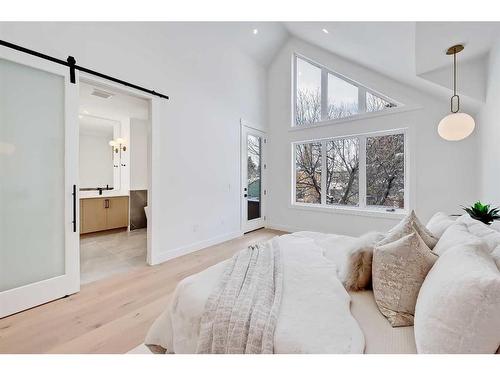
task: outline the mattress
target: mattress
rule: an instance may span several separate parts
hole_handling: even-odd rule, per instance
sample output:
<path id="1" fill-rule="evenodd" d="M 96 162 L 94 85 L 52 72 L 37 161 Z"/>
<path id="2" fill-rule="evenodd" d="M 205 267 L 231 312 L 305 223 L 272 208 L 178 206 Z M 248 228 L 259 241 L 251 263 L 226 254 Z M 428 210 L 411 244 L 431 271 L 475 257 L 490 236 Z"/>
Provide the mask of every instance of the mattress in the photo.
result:
<path id="1" fill-rule="evenodd" d="M 360 326 L 365 336 L 365 354 L 417 354 L 413 326 L 407 327 L 392 327 L 386 318 L 382 315 L 377 306 L 373 294 L 372 290 L 356 292 L 350 292 L 351 300 L 351 312 Z"/>

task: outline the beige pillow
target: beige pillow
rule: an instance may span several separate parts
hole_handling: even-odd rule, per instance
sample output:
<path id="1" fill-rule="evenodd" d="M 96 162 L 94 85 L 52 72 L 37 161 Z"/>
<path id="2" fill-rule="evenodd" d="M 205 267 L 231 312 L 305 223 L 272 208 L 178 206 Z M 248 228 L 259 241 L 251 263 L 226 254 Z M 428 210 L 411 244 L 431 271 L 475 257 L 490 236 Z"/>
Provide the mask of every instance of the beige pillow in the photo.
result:
<path id="1" fill-rule="evenodd" d="M 380 310 L 393 327 L 413 325 L 416 300 L 421 286 L 427 274 L 432 267 L 437 258 L 431 251 L 416 231 L 391 243 L 375 247 L 373 256 L 372 273 L 373 288 L 375 300 Z"/>
<path id="2" fill-rule="evenodd" d="M 448 215 L 442 212 L 438 212 L 432 216 L 432 217 L 426 225 L 426 227 L 436 238 L 440 238 L 447 228 L 455 223 L 456 220 Z"/>
<path id="3" fill-rule="evenodd" d="M 476 244 L 466 244 L 455 247 L 441 255 L 425 280 L 417 299 L 414 330 L 417 349 L 418 353 L 495 353 L 500 345 L 500 273 L 491 255 L 483 246 Z"/>
<path id="4" fill-rule="evenodd" d="M 388 233 L 385 239 L 384 239 L 377 245 L 382 245 L 390 243 L 410 234 L 414 231 L 416 231 L 422 239 L 427 246 L 432 250 L 438 241 L 438 240 L 428 229 L 423 226 L 417 217 L 414 211 L 412 209 L 411 213 L 401 220 L 401 222 L 391 229 Z"/>

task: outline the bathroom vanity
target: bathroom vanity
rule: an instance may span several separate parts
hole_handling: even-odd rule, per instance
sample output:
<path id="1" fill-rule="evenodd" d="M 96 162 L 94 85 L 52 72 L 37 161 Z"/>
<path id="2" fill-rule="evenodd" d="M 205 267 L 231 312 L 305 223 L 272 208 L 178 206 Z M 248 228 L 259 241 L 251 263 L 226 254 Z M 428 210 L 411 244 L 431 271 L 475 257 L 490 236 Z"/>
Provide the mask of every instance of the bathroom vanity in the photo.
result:
<path id="1" fill-rule="evenodd" d="M 80 233 L 82 234 L 120 228 L 126 228 L 129 224 L 129 196 L 104 196 L 100 197 L 80 198 Z"/>

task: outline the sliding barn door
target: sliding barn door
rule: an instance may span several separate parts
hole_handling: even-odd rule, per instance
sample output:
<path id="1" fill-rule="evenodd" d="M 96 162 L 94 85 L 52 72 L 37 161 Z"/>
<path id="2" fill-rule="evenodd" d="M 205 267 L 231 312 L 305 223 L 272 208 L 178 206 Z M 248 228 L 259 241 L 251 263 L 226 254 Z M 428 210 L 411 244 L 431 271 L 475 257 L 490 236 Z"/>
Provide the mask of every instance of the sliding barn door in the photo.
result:
<path id="1" fill-rule="evenodd" d="M 78 172 L 78 124 L 77 120 L 78 94 L 77 84 L 69 83 L 69 68 L 0 46 L 0 318 L 76 292 L 79 288 L 79 229 L 76 221 L 78 204 L 77 180 Z"/>

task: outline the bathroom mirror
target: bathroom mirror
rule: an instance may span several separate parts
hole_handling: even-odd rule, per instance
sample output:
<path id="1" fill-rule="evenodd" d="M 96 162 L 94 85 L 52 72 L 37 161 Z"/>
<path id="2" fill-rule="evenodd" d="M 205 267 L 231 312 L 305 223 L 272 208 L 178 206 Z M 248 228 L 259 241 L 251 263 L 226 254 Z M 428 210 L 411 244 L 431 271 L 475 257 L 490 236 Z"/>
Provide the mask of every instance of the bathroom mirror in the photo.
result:
<path id="1" fill-rule="evenodd" d="M 109 143 L 120 136 L 120 122 L 87 115 L 79 115 L 79 131 L 80 139 L 79 143 L 80 191 L 93 191 L 120 190 L 120 164 L 119 155 Z"/>

